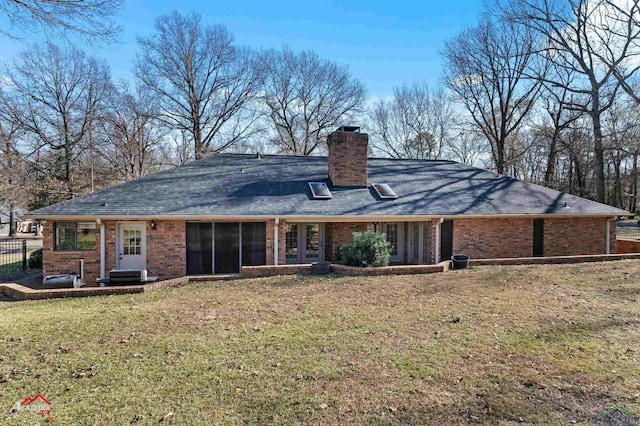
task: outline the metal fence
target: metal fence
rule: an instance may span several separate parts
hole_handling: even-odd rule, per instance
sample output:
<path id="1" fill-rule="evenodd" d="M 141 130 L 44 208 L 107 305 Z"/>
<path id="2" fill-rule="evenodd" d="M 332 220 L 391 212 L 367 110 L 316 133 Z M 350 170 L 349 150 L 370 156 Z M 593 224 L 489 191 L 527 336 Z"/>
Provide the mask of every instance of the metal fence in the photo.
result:
<path id="1" fill-rule="evenodd" d="M 623 240 L 640 241 L 640 221 L 632 220 L 621 220 L 617 222 L 616 233 L 616 238 L 619 240 Z"/>
<path id="2" fill-rule="evenodd" d="M 22 272 L 27 269 L 27 240 L 0 240 L 0 277 L 4 277 L 14 275 Z"/>

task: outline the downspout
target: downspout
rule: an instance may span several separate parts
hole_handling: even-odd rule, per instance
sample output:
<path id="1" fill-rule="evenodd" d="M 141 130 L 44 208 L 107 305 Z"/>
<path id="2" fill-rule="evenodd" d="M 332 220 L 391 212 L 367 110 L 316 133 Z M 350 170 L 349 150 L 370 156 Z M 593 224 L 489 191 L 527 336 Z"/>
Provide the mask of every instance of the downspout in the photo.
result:
<path id="1" fill-rule="evenodd" d="M 105 226 L 99 217 L 96 221 L 100 226 L 100 278 L 105 280 L 106 276 L 106 237 Z"/>
<path id="2" fill-rule="evenodd" d="M 614 217 L 607 220 L 606 235 L 606 253 L 607 255 L 611 254 L 611 222 L 614 221 L 618 220 Z"/>
<path id="3" fill-rule="evenodd" d="M 435 226 L 435 254 L 434 252 L 435 260 L 435 264 L 441 263 L 440 262 L 440 249 L 441 239 L 440 235 L 441 225 L 444 221 L 444 218 L 441 217 Z"/>
<path id="4" fill-rule="evenodd" d="M 277 217 L 275 218 L 274 235 L 274 265 L 278 267 L 279 261 L 279 218 Z"/>

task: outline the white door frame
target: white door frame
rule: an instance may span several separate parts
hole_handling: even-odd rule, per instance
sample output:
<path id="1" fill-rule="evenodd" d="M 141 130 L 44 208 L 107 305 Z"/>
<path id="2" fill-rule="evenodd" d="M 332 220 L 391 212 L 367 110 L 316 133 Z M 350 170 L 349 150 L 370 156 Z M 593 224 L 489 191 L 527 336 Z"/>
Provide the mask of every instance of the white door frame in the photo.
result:
<path id="1" fill-rule="evenodd" d="M 322 222 L 292 222 L 287 224 L 289 226 L 297 226 L 297 236 L 296 240 L 297 248 L 297 253 L 296 264 L 309 263 L 306 252 L 307 229 L 307 225 L 312 224 L 318 224 L 318 261 L 324 261 L 325 243 L 325 224 Z"/>
<path id="2" fill-rule="evenodd" d="M 146 230 L 146 222 L 118 222 L 116 225 L 116 269 L 121 269 L 121 262 L 123 254 L 123 239 L 122 234 L 123 228 L 128 227 L 132 227 L 137 229 L 141 229 L 141 250 L 142 262 L 141 269 L 146 269 L 147 259 Z"/>
<path id="3" fill-rule="evenodd" d="M 307 223 L 300 223 L 298 230 L 298 263 L 309 263 L 307 256 L 306 250 L 307 234 L 307 225 L 318 224 L 318 257 L 317 261 L 319 262 L 324 260 L 324 223 L 320 222 L 309 222 Z"/>
<path id="4" fill-rule="evenodd" d="M 429 230 L 430 223 L 420 222 L 408 222 L 408 239 L 410 246 L 410 256 L 407 258 L 410 262 L 418 264 L 426 264 L 428 261 L 424 258 L 428 249 L 428 242 L 425 236 L 425 230 Z M 418 256 L 416 260 L 415 255 L 415 249 L 416 243 L 418 246 Z M 418 241 L 415 241 L 415 230 L 418 229 Z"/>
<path id="5" fill-rule="evenodd" d="M 397 252 L 395 256 L 393 255 L 390 256 L 390 262 L 399 263 L 404 263 L 404 222 L 390 222 L 388 223 L 382 223 L 381 232 L 386 235 L 388 225 L 397 225 L 396 252 Z"/>

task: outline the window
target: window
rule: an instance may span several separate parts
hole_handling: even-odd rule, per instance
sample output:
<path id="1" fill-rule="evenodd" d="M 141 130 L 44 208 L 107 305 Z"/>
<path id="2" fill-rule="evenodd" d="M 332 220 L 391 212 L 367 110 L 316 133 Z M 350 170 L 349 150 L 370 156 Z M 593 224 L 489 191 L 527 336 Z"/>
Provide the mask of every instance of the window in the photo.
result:
<path id="1" fill-rule="evenodd" d="M 94 222 L 78 223 L 59 222 L 54 224 L 54 249 L 58 251 L 71 251 L 75 250 L 86 251 L 95 250 L 97 245 L 97 238 L 96 225 Z"/>
<path id="2" fill-rule="evenodd" d="M 326 183 L 322 182 L 310 182 L 309 185 L 312 195 L 314 199 L 331 199 L 332 197 L 331 193 Z"/>
<path id="3" fill-rule="evenodd" d="M 383 183 L 381 184 L 372 184 L 372 186 L 378 194 L 381 199 L 397 199 L 398 197 L 397 195 L 388 184 Z"/>
<path id="4" fill-rule="evenodd" d="M 140 255 L 142 252 L 142 230 L 138 229 L 123 229 L 123 255 Z"/>

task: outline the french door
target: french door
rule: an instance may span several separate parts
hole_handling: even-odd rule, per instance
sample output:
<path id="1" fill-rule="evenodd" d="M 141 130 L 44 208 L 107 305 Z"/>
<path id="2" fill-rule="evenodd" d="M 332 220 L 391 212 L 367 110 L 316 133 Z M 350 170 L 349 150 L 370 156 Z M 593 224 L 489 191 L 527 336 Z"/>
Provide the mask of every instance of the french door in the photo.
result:
<path id="1" fill-rule="evenodd" d="M 390 249 L 391 253 L 389 261 L 393 263 L 400 263 L 404 262 L 404 223 L 382 223 L 382 232 L 385 233 L 387 240 L 391 245 Z"/>
<path id="2" fill-rule="evenodd" d="M 285 251 L 287 264 L 310 263 L 321 261 L 324 259 L 324 224 L 318 223 L 287 223 L 285 233 Z"/>
<path id="3" fill-rule="evenodd" d="M 408 262 L 415 264 L 426 264 L 430 263 L 428 246 L 430 223 L 428 222 L 410 222 L 408 226 L 408 242 L 409 246 L 408 253 Z"/>

